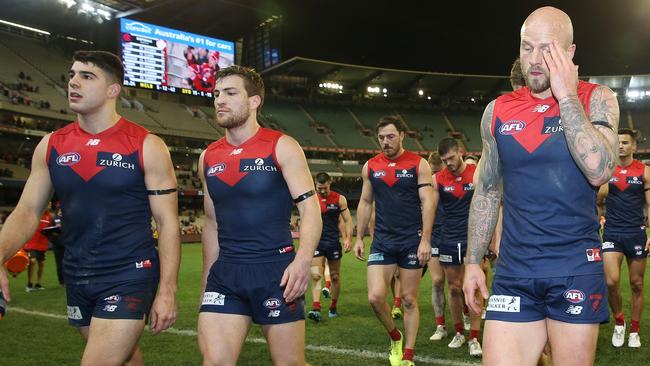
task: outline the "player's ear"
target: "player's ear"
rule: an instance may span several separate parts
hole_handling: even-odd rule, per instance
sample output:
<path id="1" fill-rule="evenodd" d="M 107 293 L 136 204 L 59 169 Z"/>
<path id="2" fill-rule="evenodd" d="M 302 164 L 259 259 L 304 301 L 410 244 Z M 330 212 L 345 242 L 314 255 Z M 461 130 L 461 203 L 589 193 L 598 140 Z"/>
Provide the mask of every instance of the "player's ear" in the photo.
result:
<path id="1" fill-rule="evenodd" d="M 573 59 L 575 54 L 576 46 L 575 44 L 571 44 L 567 50 L 568 53 L 571 58 L 572 59 Z"/>
<path id="2" fill-rule="evenodd" d="M 109 96 L 113 98 L 115 98 L 119 95 L 121 91 L 121 87 L 120 84 L 116 83 L 114 83 L 109 86 Z"/>
<path id="3" fill-rule="evenodd" d="M 261 104 L 261 96 L 259 95 L 255 95 L 250 97 L 249 98 L 249 103 L 250 109 L 259 109 L 259 108 Z"/>

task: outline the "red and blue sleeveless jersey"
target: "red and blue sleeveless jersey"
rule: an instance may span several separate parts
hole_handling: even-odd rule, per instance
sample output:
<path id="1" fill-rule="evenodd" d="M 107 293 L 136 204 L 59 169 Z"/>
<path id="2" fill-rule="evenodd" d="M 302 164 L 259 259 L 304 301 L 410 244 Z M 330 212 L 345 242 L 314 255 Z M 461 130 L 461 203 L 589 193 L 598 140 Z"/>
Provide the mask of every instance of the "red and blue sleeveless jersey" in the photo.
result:
<path id="1" fill-rule="evenodd" d="M 503 180 L 503 235 L 501 241 L 499 260 L 496 271 L 497 275 L 536 278 L 570 276 L 602 273 L 602 258 L 600 254 L 599 226 L 596 205 L 596 188 L 589 183 L 571 156 L 563 130 L 558 102 L 552 97 L 541 99 L 534 97 L 528 88 L 524 87 L 514 92 L 500 96 L 494 105 L 492 132 L 497 144 Z M 578 95 L 588 117 L 591 94 L 598 85 L 580 81 L 578 87 Z"/>
<path id="2" fill-rule="evenodd" d="M 204 171 L 208 192 L 214 204 L 218 231 L 219 261 L 234 263 L 261 263 L 282 260 L 288 255 L 293 255 L 293 243 L 290 230 L 290 218 L 293 205 L 292 198 L 275 155 L 276 145 L 282 134 L 269 129 L 260 128 L 256 134 L 239 146 L 232 146 L 224 137 L 211 144 L 204 154 Z"/>
<path id="3" fill-rule="evenodd" d="M 144 179 L 143 142 L 149 131 L 138 125 L 123 118 L 112 127 L 98 134 L 91 134 L 83 130 L 76 121 L 56 131 L 50 136 L 47 154 L 47 163 L 54 188 L 60 199 L 63 216 L 62 239 L 65 247 L 64 272 L 66 283 L 75 284 L 146 278 L 158 276 L 158 259 L 151 229 L 151 211 Z"/>
<path id="4" fill-rule="evenodd" d="M 454 245 L 458 242 L 466 243 L 467 237 L 469 210 L 474 191 L 473 177 L 477 166 L 473 164 L 466 164 L 464 171 L 458 176 L 451 173 L 446 167 L 435 175 L 440 199 L 438 205 L 443 207 L 444 213 L 444 220 L 441 226 L 441 244 L 453 243 Z"/>
<path id="5" fill-rule="evenodd" d="M 620 234 L 636 233 L 645 226 L 644 211 L 645 206 L 644 179 L 645 164 L 637 160 L 633 160 L 631 164 L 625 167 L 617 166 L 613 175 L 608 184 L 609 191 L 606 201 L 606 220 L 604 230 L 609 233 Z"/>
<path id="6" fill-rule="evenodd" d="M 384 154 L 380 154 L 368 160 L 368 177 L 371 183 L 375 200 L 375 224 L 373 245 L 388 246 L 417 245 L 420 240 L 422 225 L 421 204 L 418 191 L 418 179 L 419 165 L 422 158 L 418 155 L 405 150 L 400 156 L 393 160 L 387 158 Z"/>
<path id="7" fill-rule="evenodd" d="M 339 202 L 341 194 L 333 191 L 330 191 L 328 195 L 325 197 L 319 195 L 319 199 L 323 225 L 322 232 L 319 245 L 338 244 L 340 240 L 340 231 L 338 226 L 341 210 Z"/>

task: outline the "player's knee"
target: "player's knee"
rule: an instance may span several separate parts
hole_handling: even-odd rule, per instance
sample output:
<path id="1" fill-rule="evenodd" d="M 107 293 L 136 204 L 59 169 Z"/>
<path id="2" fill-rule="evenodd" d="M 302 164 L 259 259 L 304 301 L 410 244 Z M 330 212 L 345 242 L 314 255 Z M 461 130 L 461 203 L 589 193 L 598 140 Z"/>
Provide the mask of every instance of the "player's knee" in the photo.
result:
<path id="1" fill-rule="evenodd" d="M 330 272 L 330 279 L 333 284 L 338 283 L 340 278 L 340 276 L 338 272 Z"/>
<path id="2" fill-rule="evenodd" d="M 386 296 L 384 295 L 379 294 L 375 293 L 370 293 L 369 291 L 368 296 L 368 301 L 370 305 L 374 308 L 380 308 L 384 304 L 386 300 L 385 301 Z"/>
<path id="3" fill-rule="evenodd" d="M 432 277 L 432 286 L 439 289 L 440 288 L 444 288 L 444 277 L 442 276 L 436 276 Z"/>
<path id="4" fill-rule="evenodd" d="M 217 354 L 217 352 L 212 352 L 208 351 L 203 354 L 203 361 L 202 366 L 236 366 L 236 361 L 232 360 L 225 359 L 223 354 Z"/>
<path id="5" fill-rule="evenodd" d="M 610 292 L 615 289 L 617 289 L 620 283 L 620 277 L 618 276 L 606 276 L 606 283 Z"/>
<path id="6" fill-rule="evenodd" d="M 462 287 L 458 284 L 449 284 L 449 295 L 452 297 L 462 297 L 463 295 Z"/>
<path id="7" fill-rule="evenodd" d="M 633 278 L 630 284 L 632 293 L 636 295 L 642 294 L 644 285 L 643 282 L 643 278 Z"/>
<path id="8" fill-rule="evenodd" d="M 402 294 L 401 297 L 401 303 L 403 307 L 407 310 L 409 310 L 413 309 L 418 306 L 417 305 L 417 297 L 412 294 Z"/>
<path id="9" fill-rule="evenodd" d="M 312 281 L 316 282 L 320 280 L 321 280 L 322 277 L 321 277 L 320 273 L 312 271 L 311 273 L 311 277 Z"/>

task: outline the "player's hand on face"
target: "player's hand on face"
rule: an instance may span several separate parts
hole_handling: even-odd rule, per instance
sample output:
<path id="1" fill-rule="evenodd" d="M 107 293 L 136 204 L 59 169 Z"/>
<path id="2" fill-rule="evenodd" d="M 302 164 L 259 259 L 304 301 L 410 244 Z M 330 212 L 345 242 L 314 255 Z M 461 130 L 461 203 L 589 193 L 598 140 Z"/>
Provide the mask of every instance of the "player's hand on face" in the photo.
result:
<path id="1" fill-rule="evenodd" d="M 363 240 L 358 238 L 355 243 L 354 250 L 355 256 L 358 260 L 365 261 L 365 256 L 364 252 L 365 250 L 365 246 L 363 242 Z"/>
<path id="2" fill-rule="evenodd" d="M 417 253 L 420 266 L 422 267 L 428 262 L 431 257 L 431 247 L 430 243 L 427 243 L 423 241 L 421 241 L 418 247 L 418 251 Z"/>
<path id="3" fill-rule="evenodd" d="M 560 100 L 568 96 L 573 96 L 577 95 L 578 77 L 578 67 L 573 62 L 567 50 L 561 48 L 557 41 L 554 39 L 547 49 L 542 51 L 544 59 L 549 70 L 551 90 L 554 97 L 558 100 Z"/>
<path id="4" fill-rule="evenodd" d="M 284 293 L 285 302 L 290 303 L 302 296 L 306 291 L 309 277 L 310 261 L 305 261 L 296 257 L 284 271 L 281 281 L 280 286 L 285 288 Z"/>
<path id="5" fill-rule="evenodd" d="M 484 299 L 488 299 L 489 294 L 487 289 L 485 275 L 479 264 L 465 264 L 465 272 L 463 282 L 463 292 L 465 297 L 465 301 L 468 307 L 476 314 L 481 314 L 481 303 L 476 299 L 476 290 L 480 290 L 481 294 Z"/>
<path id="6" fill-rule="evenodd" d="M 11 296 L 9 287 L 9 283 L 7 273 L 3 265 L 0 262 L 0 291 L 2 292 L 3 296 L 7 302 L 11 301 Z"/>
<path id="7" fill-rule="evenodd" d="M 176 320 L 177 314 L 177 306 L 175 296 L 175 294 L 171 293 L 159 292 L 159 293 L 154 300 L 151 311 L 150 320 L 151 335 L 156 335 L 172 326 Z"/>

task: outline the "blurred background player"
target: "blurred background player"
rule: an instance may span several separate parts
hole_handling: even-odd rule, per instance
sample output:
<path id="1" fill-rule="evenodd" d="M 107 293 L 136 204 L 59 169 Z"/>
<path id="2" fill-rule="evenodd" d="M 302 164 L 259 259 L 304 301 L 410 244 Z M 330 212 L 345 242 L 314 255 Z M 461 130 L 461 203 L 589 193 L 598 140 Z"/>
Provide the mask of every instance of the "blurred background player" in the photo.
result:
<path id="1" fill-rule="evenodd" d="M 253 69 L 237 66 L 221 69 L 216 75 L 215 99 L 216 123 L 225 129 L 226 136 L 211 144 L 200 156 L 199 167 L 204 189 L 205 223 L 202 237 L 203 251 L 202 301 L 198 322 L 198 339 L 205 365 L 236 365 L 252 322 L 260 324 L 275 365 L 305 366 L 305 349 L 304 294 L 308 286 L 310 265 L 322 230 L 321 211 L 305 156 L 299 144 L 292 138 L 279 132 L 261 127 L 256 119 L 264 100 L 264 84 L 262 78 Z M 300 245 L 297 252 L 294 248 L 289 225 L 294 202 L 300 213 Z"/>
<path id="2" fill-rule="evenodd" d="M 623 258 L 627 259 L 629 281 L 632 292 L 631 307 L 631 322 L 628 346 L 636 348 L 641 346 L 640 335 L 640 321 L 644 304 L 643 292 L 646 264 L 650 242 L 645 234 L 648 226 L 648 209 L 650 202 L 650 168 L 640 161 L 633 158 L 636 147 L 636 138 L 633 130 L 621 127 L 618 131 L 618 153 L 620 161 L 608 183 L 600 187 L 599 196 L 601 200 L 606 200 L 606 210 L 602 249 L 605 273 L 608 289 L 608 299 L 615 321 L 612 343 L 614 347 L 621 347 L 625 340 L 625 320 L 620 285 L 621 266 Z"/>
<path id="3" fill-rule="evenodd" d="M 375 223 L 374 234 L 368 258 L 368 299 L 375 314 L 389 334 L 391 340 L 390 363 L 394 366 L 413 366 L 414 347 L 419 325 L 419 311 L 417 303 L 422 268 L 430 258 L 431 248 L 430 239 L 437 201 L 437 196 L 431 188 L 432 181 L 430 168 L 426 160 L 411 152 L 404 150 L 403 145 L 405 127 L 396 116 L 386 116 L 381 118 L 376 127 L 376 132 L 383 152 L 367 161 L 362 170 L 363 186 L 357 213 L 357 233 L 354 251 L 358 260 L 365 260 L 363 237 L 371 216 L 373 201 L 375 205 Z M 391 310 L 386 300 L 387 293 L 396 269 L 399 269 L 400 285 L 400 296 L 404 309 L 404 337 L 396 327 L 391 315 Z"/>
<path id="4" fill-rule="evenodd" d="M 595 211 L 596 195 L 594 188 L 608 182 L 615 167 L 619 111 L 616 96 L 606 87 L 579 81 L 578 69 L 572 60 L 576 49 L 571 21 L 567 14 L 556 8 L 542 7 L 531 13 L 521 28 L 520 59 L 527 86 L 498 98 L 487 106 L 481 122 L 483 153 L 479 163 L 476 190 L 470 208 L 468 262 L 465 270 L 464 289 L 467 305 L 476 313 L 480 312 L 480 302 L 473 297 L 478 288 L 486 299 L 488 295 L 484 274 L 479 265 L 488 248 L 497 222 L 499 205 L 503 196 L 503 235 L 499 250 L 499 258 L 487 309 L 484 339 L 485 354 L 483 360 L 485 365 L 535 365 L 548 339 L 551 343 L 553 365 L 590 365 L 594 362 L 599 325 L 608 319 L 607 307 L 603 303 L 606 292 L 600 245 L 592 244 L 599 240 L 597 216 Z"/>
<path id="5" fill-rule="evenodd" d="M 80 365 L 140 365 L 144 363 L 139 341 L 148 314 L 152 335 L 171 327 L 176 317 L 176 283 L 180 258 L 180 240 L 177 210 L 176 180 L 168 148 L 163 141 L 140 126 L 119 116 L 116 111 L 116 101 L 119 97 L 125 72 L 117 55 L 101 51 L 77 51 L 69 72 L 68 97 L 70 108 L 77 113 L 77 120 L 43 138 L 34 151 L 31 171 L 18 204 L 0 231 L 0 261 L 9 257 L 27 241 L 37 227 L 38 220 L 55 190 L 67 218 L 63 239 L 66 248 L 64 269 L 69 323 L 77 328 L 86 342 Z M 153 216 L 161 233 L 158 253 L 151 238 L 150 221 Z M 0 288 L 9 301 L 10 295 L 5 272 L 0 269 Z"/>
<path id="6" fill-rule="evenodd" d="M 34 234 L 24 246 L 23 249 L 28 253 L 30 260 L 27 271 L 28 282 L 25 289 L 27 293 L 36 290 L 44 290 L 41 284 L 46 254 L 49 243 L 48 238 L 44 235 L 43 230 L 47 227 L 52 225 L 52 217 L 49 211 L 49 205 L 48 207 L 41 216 L 38 226 Z M 34 269 L 37 265 L 38 266 L 35 285 L 32 281 Z"/>
<path id="7" fill-rule="evenodd" d="M 343 250 L 348 253 L 351 249 L 352 219 L 348 207 L 346 197 L 330 189 L 332 181 L 331 177 L 325 172 L 319 172 L 315 179 L 315 185 L 320 205 L 323 227 L 319 243 L 312 260 L 311 271 L 312 297 L 313 301 L 312 310 L 308 313 L 308 317 L 318 322 L 322 319 L 320 312 L 321 308 L 320 297 L 322 289 L 320 285 L 325 273 L 325 263 L 329 268 L 329 276 L 331 283 L 331 294 L 329 291 L 327 297 L 332 296 L 328 314 L 330 318 L 337 317 L 337 303 L 340 293 L 340 269 Z M 343 248 L 340 242 L 341 238 L 339 224 L 341 217 L 344 223 Z"/>
<path id="8" fill-rule="evenodd" d="M 438 152 L 445 167 L 435 177 L 434 188 L 438 191 L 444 212 L 444 218 L 439 249 L 439 259 L 447 280 L 450 312 L 454 323 L 455 335 L 448 347 L 453 348 L 459 348 L 465 343 L 463 314 L 464 306 L 462 287 L 464 268 L 464 262 L 467 246 L 467 233 L 469 209 L 474 189 L 473 181 L 476 164 L 466 164 L 462 158 L 458 143 L 454 138 L 448 137 L 441 140 L 438 145 Z M 468 347 L 470 356 L 481 356 L 482 352 L 479 340 L 481 319 L 479 314 L 470 314 L 470 329 Z"/>
<path id="9" fill-rule="evenodd" d="M 435 316 L 436 326 L 436 330 L 429 340 L 436 341 L 441 340 L 447 337 L 447 332 L 445 322 L 445 297 L 444 286 L 445 276 L 444 271 L 440 264 L 439 257 L 439 249 L 441 237 L 443 217 L 443 205 L 439 202 L 436 209 L 435 221 L 433 225 L 431 243 L 432 251 L 431 258 L 428 263 L 428 268 L 432 284 L 432 296 L 431 301 Z M 444 164 L 438 152 L 434 151 L 430 155 L 428 159 L 433 175 L 433 181 L 435 181 L 435 175 L 444 168 Z"/>

